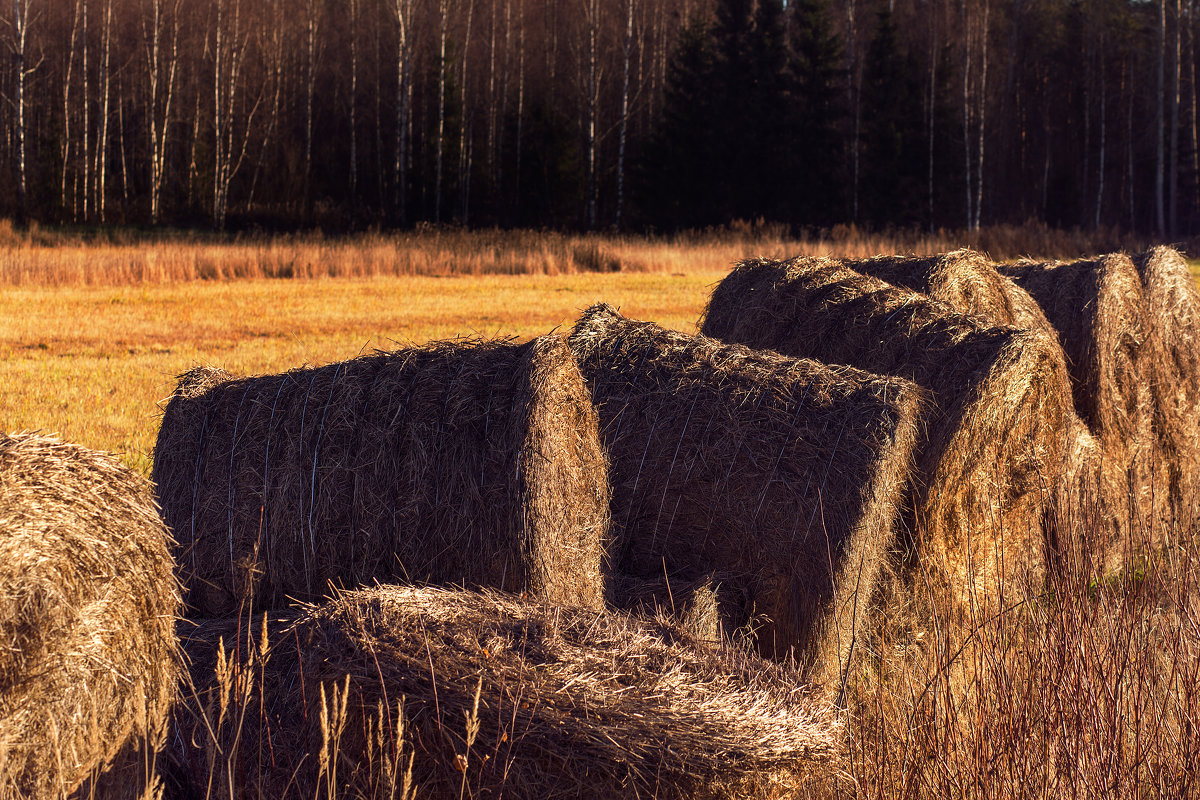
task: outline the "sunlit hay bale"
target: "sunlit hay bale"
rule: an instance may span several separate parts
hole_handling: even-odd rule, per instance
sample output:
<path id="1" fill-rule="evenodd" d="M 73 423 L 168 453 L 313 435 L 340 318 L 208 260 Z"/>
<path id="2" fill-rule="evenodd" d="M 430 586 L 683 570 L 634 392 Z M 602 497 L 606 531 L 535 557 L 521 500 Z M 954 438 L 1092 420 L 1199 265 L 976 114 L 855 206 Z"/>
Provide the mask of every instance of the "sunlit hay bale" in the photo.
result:
<path id="1" fill-rule="evenodd" d="M 178 644 L 173 627 L 180 600 L 173 574 L 167 533 L 152 502 L 146 482 L 109 456 L 34 433 L 0 435 L 0 646 L 0 797 L 55 798 L 71 792 L 125 751 L 136 750 L 148 757 L 161 742 L 178 678 Z"/>
<path id="2" fill-rule="evenodd" d="M 1200 499 L 1200 295 L 1187 263 L 1179 252 L 1167 247 L 1157 247 L 1136 256 L 1134 262 L 1140 277 L 1147 305 L 1150 335 L 1156 340 L 1158 356 L 1153 362 L 1150 378 L 1154 407 L 1155 458 L 1167 465 L 1172 519 L 1180 529 L 1189 529 L 1197 522 Z"/>
<path id="3" fill-rule="evenodd" d="M 272 614 L 268 620 L 207 622 L 183 636 L 195 689 L 186 689 L 173 740 L 175 759 L 200 797 L 232 776 L 234 797 L 279 799 L 324 796 L 321 788 L 332 783 L 344 797 L 400 796 L 406 771 L 420 798 L 500 797 L 533 799 L 612 797 L 700 798 L 779 798 L 836 764 L 840 731 L 825 705 L 804 690 L 796 672 L 740 651 L 706 645 L 670 624 L 614 612 L 548 605 L 497 592 L 478 593 L 430 588 L 385 586 L 348 593 L 316 607 Z"/>
<path id="4" fill-rule="evenodd" d="M 1089 571 L 1129 535 L 1128 482 L 1123 464 L 1117 459 L 1106 457 L 1088 427 L 1082 422 L 1073 405 L 1068 410 L 1066 460 L 1063 480 L 1053 493 L 1057 511 L 1047 515 L 1047 535 L 1061 566 Z M 933 256 L 883 256 L 842 262 L 848 267 L 902 288 L 920 292 L 942 302 L 958 313 L 979 316 L 989 324 L 1011 326 L 1040 332 L 1057 344 L 1059 335 L 1035 300 L 979 252 L 963 249 Z M 1067 357 L 1059 344 L 1054 350 L 1054 390 L 1068 395 L 1073 391 Z M 1087 509 L 1088 528 L 1058 524 L 1081 518 L 1081 501 Z"/>
<path id="5" fill-rule="evenodd" d="M 732 576 L 724 583 L 749 600 L 742 614 L 722 621 L 729 631 L 756 621 L 757 648 L 766 656 L 794 655 L 815 681 L 835 688 L 852 658 L 882 559 L 895 542 L 903 486 L 907 483 L 919 417 L 920 390 L 906 381 L 730 345 L 626 319 L 608 305 L 596 305 L 577 322 L 569 340 L 600 413 L 602 438 L 608 451 L 613 492 L 613 545 L 610 560 L 617 575 L 691 583 L 719 570 Z"/>
<path id="6" fill-rule="evenodd" d="M 947 305 L 862 274 L 833 259 L 800 258 L 779 262 L 759 260 L 744 261 L 716 287 L 703 321 L 703 333 L 725 340 L 908 378 L 931 393 L 932 404 L 917 451 L 915 476 L 909 486 L 920 580 L 965 611 L 978 603 L 1017 593 L 1027 581 L 1036 585 L 1044 579 L 1046 552 L 1041 531 L 1050 496 L 1063 477 L 1070 398 L 1055 389 L 1056 344 L 1035 331 L 989 326 L 980 318 L 956 314 Z"/>
<path id="7" fill-rule="evenodd" d="M 195 393 L 196 375 L 186 374 L 166 408 L 155 454 L 153 475 L 165 518 L 179 540 L 179 570 L 191 614 L 215 618 L 243 608 L 273 609 L 289 598 L 311 600 L 327 595 L 330 584 L 350 587 L 394 580 L 497 587 L 555 602 L 598 607 L 604 595 L 601 561 L 607 532 L 608 498 L 605 457 L 599 441 L 595 409 L 563 338 L 550 335 L 519 346 L 506 341 L 455 341 L 368 355 L 344 362 L 268 376 L 229 380 Z"/>
<path id="8" fill-rule="evenodd" d="M 1094 259 L 1065 262 L 1021 262 L 997 267 L 1035 298 L 1057 332 L 1068 359 L 1076 408 L 1095 436 L 1105 460 L 1115 462 L 1117 474 L 1125 479 L 1114 484 L 1115 496 L 1105 498 L 1124 519 L 1135 521 L 1134 531 L 1158 527 L 1168 514 L 1169 496 L 1165 464 L 1157 475 L 1152 455 L 1153 431 L 1152 365 L 1156 360 L 1144 295 L 1137 271 L 1127 255 L 1115 254 Z"/>
<path id="9" fill-rule="evenodd" d="M 1040 331 L 1056 339 L 1057 334 L 1037 302 L 1011 279 L 1001 274 L 985 255 L 969 249 L 960 250 L 929 256 L 879 256 L 858 260 L 842 260 L 847 267 L 896 286 L 927 295 L 946 304 L 959 313 L 985 317 L 991 325 L 1004 325 Z"/>

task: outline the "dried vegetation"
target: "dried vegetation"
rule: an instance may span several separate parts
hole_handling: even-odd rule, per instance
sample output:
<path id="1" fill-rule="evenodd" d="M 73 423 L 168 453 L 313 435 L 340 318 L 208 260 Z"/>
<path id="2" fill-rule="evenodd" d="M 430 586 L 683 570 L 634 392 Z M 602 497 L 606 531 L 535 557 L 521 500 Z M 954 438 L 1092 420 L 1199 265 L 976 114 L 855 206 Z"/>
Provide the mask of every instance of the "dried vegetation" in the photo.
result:
<path id="1" fill-rule="evenodd" d="M 795 673 L 736 650 L 703 644 L 665 621 L 526 601 L 510 595 L 407 587 L 383 587 L 344 594 L 323 604 L 243 622 L 215 622 L 184 630 L 184 648 L 191 658 L 193 685 L 179 713 L 174 758 L 179 777 L 213 794 L 232 781 L 236 797 L 281 799 L 326 796 L 409 797 L 499 797 L 538 799 L 599 797 L 746 798 L 786 796 L 817 776 L 837 771 L 839 727 L 822 705 L 803 690 Z"/>
<path id="2" fill-rule="evenodd" d="M 232 380 L 205 367 L 183 376 L 165 411 L 155 454 L 153 476 L 166 521 L 177 536 L 180 573 L 190 613 L 208 617 L 228 616 L 243 608 L 279 608 L 289 598 L 312 600 L 328 594 L 330 585 L 352 587 L 390 580 L 495 587 L 567 604 L 598 607 L 605 597 L 601 563 L 609 523 L 606 466 L 593 406 L 563 338 L 548 335 L 521 346 L 504 341 L 459 341 L 367 355 L 353 360 L 276 375 Z"/>
<path id="3" fill-rule="evenodd" d="M 113 457 L 39 434 L 0 435 L 0 643 L 0 797 L 52 798 L 69 794 L 95 773 L 113 764 L 136 777 L 135 763 L 150 760 L 163 735 L 178 676 L 178 647 L 173 625 L 179 602 L 166 533 L 144 480 L 120 465 Z"/>

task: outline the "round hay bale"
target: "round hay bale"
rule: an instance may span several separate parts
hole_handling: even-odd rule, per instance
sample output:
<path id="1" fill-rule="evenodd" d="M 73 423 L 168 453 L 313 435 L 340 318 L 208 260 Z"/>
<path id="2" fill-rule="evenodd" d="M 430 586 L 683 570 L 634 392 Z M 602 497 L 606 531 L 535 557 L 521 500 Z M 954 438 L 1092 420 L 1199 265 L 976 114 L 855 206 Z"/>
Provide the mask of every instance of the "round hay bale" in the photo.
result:
<path id="1" fill-rule="evenodd" d="M 1183 256 L 1171 247 L 1156 247 L 1133 258 L 1139 274 L 1147 306 L 1150 335 L 1155 339 L 1157 356 L 1152 363 L 1150 386 L 1154 402 L 1153 424 L 1156 447 L 1155 459 L 1167 465 L 1172 518 L 1176 526 L 1183 529 L 1191 528 L 1197 520 L 1200 501 L 1200 292 Z"/>
<path id="2" fill-rule="evenodd" d="M 598 436 L 596 414 L 571 353 L 560 336 L 547 336 L 519 346 L 507 341 L 455 341 L 363 356 L 349 361 L 275 375 L 214 382 L 189 372 L 167 405 L 155 453 L 153 476 L 165 518 L 179 540 L 179 564 L 187 605 L 193 615 L 220 618 L 241 608 L 266 609 L 281 606 L 287 597 L 310 601 L 328 594 L 330 584 L 351 587 L 393 581 L 490 586 L 562 603 L 599 607 L 605 595 L 601 564 L 609 518 L 606 461 Z"/>
<path id="3" fill-rule="evenodd" d="M 980 316 L 987 320 L 989 325 L 1003 325 L 1039 331 L 1057 340 L 1056 332 L 1035 300 L 1008 277 L 1002 275 L 985 255 L 969 248 L 931 256 L 878 256 L 867 259 L 842 261 L 847 267 L 890 284 L 924 294 L 949 306 L 958 313 Z"/>
<path id="4" fill-rule="evenodd" d="M 1054 492 L 1056 511 L 1046 516 L 1048 541 L 1052 543 L 1058 565 L 1071 571 L 1087 572 L 1118 550 L 1117 544 L 1127 539 L 1131 520 L 1128 507 L 1128 482 L 1123 461 L 1107 456 L 1072 405 L 1068 411 L 1066 457 L 1063 480 Z M 1036 331 L 1058 344 L 1060 337 L 1036 301 L 981 254 L 968 248 L 928 257 L 883 256 L 842 262 L 848 267 L 902 288 L 923 293 L 961 313 L 979 316 L 989 325 L 1004 325 Z M 1055 350 L 1053 389 L 1066 395 L 1074 392 L 1067 359 L 1060 344 Z"/>
<path id="5" fill-rule="evenodd" d="M 1165 467 L 1159 476 L 1152 458 L 1153 434 L 1152 364 L 1157 361 L 1146 312 L 1146 301 L 1136 269 L 1127 256 L 1115 253 L 1095 259 L 1066 262 L 1021 262 L 997 267 L 1036 299 L 1055 329 L 1068 360 L 1075 406 L 1099 443 L 1105 472 L 1116 472 L 1116 478 L 1108 481 L 1111 493 L 1105 500 L 1114 510 L 1126 534 L 1160 527 L 1169 499 Z"/>
<path id="6" fill-rule="evenodd" d="M 1056 344 L 1035 331 L 989 326 L 980 318 L 956 314 L 945 304 L 854 271 L 842 262 L 812 257 L 780 262 L 757 260 L 743 262 L 716 287 L 704 317 L 701 331 L 719 339 L 907 378 L 931 393 L 932 404 L 917 451 L 915 475 L 909 487 L 919 566 L 936 592 L 954 600 L 962 611 L 1004 595 L 1015 578 L 1043 581 L 1047 546 L 1041 531 L 1050 496 L 1063 477 L 1070 398 L 1055 390 Z"/>
<path id="7" fill-rule="evenodd" d="M 31 432 L 0 436 L 0 643 L 0 797 L 60 797 L 75 791 L 83 782 L 131 753 L 148 760 L 160 744 L 178 679 L 178 644 L 173 627 L 180 600 L 172 572 L 167 533 L 151 500 L 147 483 L 108 455 Z"/>
<path id="8" fill-rule="evenodd" d="M 745 653 L 708 646 L 663 621 L 639 620 L 623 613 L 550 606 L 499 593 L 387 586 L 348 593 L 322 605 L 273 615 L 265 620 L 208 622 L 183 635 L 194 683 L 177 718 L 174 757 L 200 797 L 211 786 L 232 786 L 233 797 L 282 799 L 320 797 L 331 783 L 342 797 L 399 797 L 406 784 L 423 798 L 499 797 L 536 799 L 610 797 L 723 798 L 781 797 L 837 758 L 839 728 L 826 709 L 801 688 L 796 673 Z"/>
<path id="9" fill-rule="evenodd" d="M 907 381 L 731 345 L 624 318 L 608 305 L 597 305 L 585 312 L 568 338 L 599 410 L 602 436 L 609 455 L 613 498 L 613 545 L 610 558 L 616 575 L 687 584 L 705 580 L 715 571 L 726 573 L 725 590 L 749 602 L 724 604 L 724 610 L 739 613 L 721 621 L 728 632 L 752 624 L 760 652 L 773 657 L 794 656 L 813 679 L 836 691 L 854 654 L 882 561 L 894 545 L 902 492 L 908 477 L 921 399 L 920 390 Z M 671 599 L 659 592 L 659 606 Z"/>

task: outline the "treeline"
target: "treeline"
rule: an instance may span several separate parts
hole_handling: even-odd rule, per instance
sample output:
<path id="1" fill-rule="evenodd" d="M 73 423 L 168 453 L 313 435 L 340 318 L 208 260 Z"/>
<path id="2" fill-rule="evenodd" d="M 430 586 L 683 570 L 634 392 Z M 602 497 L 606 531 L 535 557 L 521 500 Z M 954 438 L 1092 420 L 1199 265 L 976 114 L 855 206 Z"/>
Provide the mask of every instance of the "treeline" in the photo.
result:
<path id="1" fill-rule="evenodd" d="M 353 228 L 431 223 L 594 229 L 677 229 L 761 218 L 809 228 L 855 222 L 861 227 L 967 228 L 1032 220 L 1065 227 L 1119 228 L 1178 238 L 1200 232 L 1200 171 L 1195 0 L 375 0 L 14 0 L 0 5 L 0 176 L 11 189 L 0 194 L 0 215 L 39 222 Z"/>

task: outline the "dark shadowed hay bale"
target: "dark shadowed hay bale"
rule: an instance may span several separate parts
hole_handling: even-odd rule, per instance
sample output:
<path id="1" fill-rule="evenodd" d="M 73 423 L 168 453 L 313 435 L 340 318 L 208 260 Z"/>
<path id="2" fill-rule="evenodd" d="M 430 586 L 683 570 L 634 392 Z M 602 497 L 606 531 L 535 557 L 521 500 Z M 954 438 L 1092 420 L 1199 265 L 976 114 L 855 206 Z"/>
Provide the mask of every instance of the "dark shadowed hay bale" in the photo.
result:
<path id="1" fill-rule="evenodd" d="M 173 627 L 180 600 L 173 577 L 166 532 L 151 501 L 148 484 L 110 456 L 37 434 L 21 433 L 0 438 L 0 797 L 58 797 L 77 788 L 92 772 L 131 752 L 146 760 L 161 741 L 178 678 L 178 644 Z"/>
<path id="2" fill-rule="evenodd" d="M 1056 546 L 1061 564 L 1089 570 L 1129 533 L 1128 481 L 1123 460 L 1108 457 L 1073 407 L 1068 410 L 1066 462 L 1063 481 L 1054 493 L 1057 510 L 1047 518 L 1054 529 L 1046 534 Z M 1039 332 L 1058 344 L 1060 336 L 1032 296 L 999 270 L 985 256 L 968 248 L 932 256 L 880 256 L 868 259 L 842 261 L 847 267 L 899 287 L 922 293 L 951 307 L 955 312 L 982 317 L 990 325 L 1005 325 Z M 1068 360 L 1059 345 L 1055 351 L 1053 390 L 1067 394 L 1073 391 Z"/>
<path id="3" fill-rule="evenodd" d="M 818 769 L 832 771 L 840 732 L 823 707 L 800 688 L 797 674 L 744 653 L 708 646 L 663 621 L 639 620 L 621 613 L 550 606 L 495 592 L 477 593 L 413 587 L 381 587 L 349 593 L 316 607 L 273 615 L 265 623 L 209 622 L 183 635 L 195 687 L 176 716 L 175 757 L 202 797 L 214 770 L 216 785 L 225 782 L 225 764 L 233 764 L 235 798 L 312 798 L 325 781 L 321 708 L 333 709 L 338 694 L 346 711 L 335 758 L 339 796 L 389 797 L 390 764 L 411 765 L 418 798 L 500 797 L 533 799 L 601 797 L 711 798 L 782 797 Z M 220 725 L 220 662 L 248 665 L 228 685 L 234 687 Z"/>
<path id="4" fill-rule="evenodd" d="M 718 338 L 911 379 L 931 393 L 933 406 L 926 420 L 926 437 L 918 447 L 916 477 L 911 486 L 919 565 L 939 593 L 948 593 L 964 610 L 977 599 L 997 598 L 1014 578 L 1041 580 L 1046 566 L 1042 522 L 1051 491 L 1063 478 L 1070 398 L 1055 390 L 1056 345 L 1038 332 L 986 325 L 980 318 L 955 314 L 947 305 L 854 271 L 841 262 L 809 257 L 780 262 L 744 261 L 715 289 L 703 321 L 703 332 Z"/>
<path id="5" fill-rule="evenodd" d="M 1134 262 L 1140 276 L 1147 305 L 1150 335 L 1156 340 L 1158 358 L 1154 360 L 1151 371 L 1154 414 L 1155 459 L 1167 465 L 1170 497 L 1175 524 L 1185 529 L 1196 523 L 1200 496 L 1200 295 L 1186 261 L 1175 249 L 1158 247 L 1134 257 Z"/>
<path id="6" fill-rule="evenodd" d="M 179 563 L 188 606 L 194 614 L 212 617 L 231 614 L 247 601 L 256 609 L 279 607 L 287 596 L 308 601 L 326 595 L 329 583 L 350 587 L 391 580 L 489 586 L 586 607 L 603 603 L 601 563 L 608 518 L 606 467 L 593 405 L 563 338 L 549 335 L 528 343 L 460 341 L 369 355 L 345 362 L 269 376 L 214 382 L 210 373 L 182 375 L 179 391 L 167 405 L 155 453 L 154 477 L 165 518 L 180 542 Z"/>
<path id="7" fill-rule="evenodd" d="M 792 652 L 814 680 L 836 688 L 848 666 L 883 559 L 895 541 L 900 502 L 916 437 L 921 392 L 907 381 L 782 356 L 663 329 L 655 324 L 628 320 L 606 304 L 586 311 L 568 338 L 600 413 L 602 438 L 608 450 L 613 491 L 613 572 L 661 583 L 659 606 L 674 606 L 668 584 L 693 585 L 723 571 L 722 624 L 728 632 L 764 616 L 756 641 L 763 654 L 779 656 Z"/>
<path id="8" fill-rule="evenodd" d="M 1142 288 L 1135 267 L 1127 256 L 1116 254 L 1090 260 L 1044 263 L 1025 261 L 997 267 L 1035 298 L 1056 331 L 1068 359 L 1076 408 L 1097 440 L 1104 460 L 1115 462 L 1118 478 L 1111 487 L 1114 496 L 1106 497 L 1123 519 L 1137 521 L 1135 528 L 1148 527 L 1166 515 L 1165 472 L 1160 490 L 1151 457 L 1153 407 L 1150 372 L 1155 359 Z"/>

